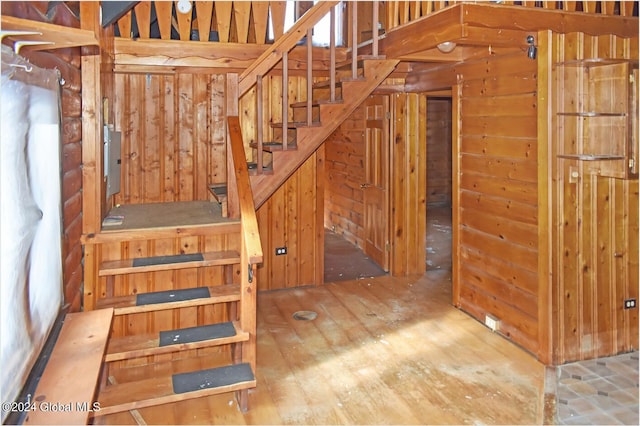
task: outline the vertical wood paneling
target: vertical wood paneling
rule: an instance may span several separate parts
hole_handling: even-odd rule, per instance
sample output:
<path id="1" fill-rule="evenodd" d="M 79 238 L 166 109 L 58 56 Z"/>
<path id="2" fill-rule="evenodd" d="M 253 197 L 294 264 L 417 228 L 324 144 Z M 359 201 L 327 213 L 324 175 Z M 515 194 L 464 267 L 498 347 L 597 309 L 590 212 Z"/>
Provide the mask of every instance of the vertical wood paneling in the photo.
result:
<path id="1" fill-rule="evenodd" d="M 121 192 L 115 196 L 115 203 L 140 203 L 200 200 L 209 199 L 208 184 L 226 182 L 226 128 L 224 124 L 224 75 L 212 74 L 117 74 L 116 83 L 116 130 L 122 131 L 122 183 Z"/>
<path id="2" fill-rule="evenodd" d="M 317 228 L 323 224 L 317 217 L 323 213 L 317 208 L 316 197 L 318 192 L 316 154 L 313 154 L 289 179 L 286 183 L 277 190 L 270 199 L 265 202 L 257 212 L 258 223 L 264 254 L 264 261 L 262 266 L 258 268 L 258 282 L 259 290 L 270 290 L 309 285 L 320 285 L 318 278 L 323 273 L 319 269 L 323 264 L 323 238 L 315 238 L 323 231 Z M 287 255 L 275 256 L 275 247 L 287 247 Z"/>
<path id="3" fill-rule="evenodd" d="M 392 139 L 391 168 L 391 239 L 390 274 L 397 275 L 422 274 L 425 270 L 425 247 L 424 240 L 426 221 L 426 120 L 417 118 L 426 114 L 426 99 L 423 95 L 411 94 L 396 94 L 391 96 L 392 126 L 391 135 Z"/>
<path id="4" fill-rule="evenodd" d="M 554 363 L 563 363 L 584 359 L 607 356 L 630 350 L 638 346 L 638 324 L 637 309 L 623 310 L 623 303 L 626 298 L 638 297 L 638 218 L 637 179 L 623 179 L 600 176 L 591 163 L 554 158 L 552 195 L 554 224 L 552 238 L 553 243 L 552 286 L 558 290 L 553 293 L 553 311 L 557 313 L 554 326 Z M 623 40 L 613 36 L 592 37 L 581 33 L 553 34 L 552 58 L 556 62 L 586 58 L 637 58 L 637 51 L 630 51 L 625 47 L 637 43 L 637 39 Z M 564 110 L 570 105 L 591 110 L 618 110 L 620 100 L 610 96 L 602 99 L 591 96 L 582 100 L 579 94 L 580 84 L 587 84 L 581 72 L 569 75 L 566 67 L 556 67 L 554 74 L 552 93 L 557 97 L 553 112 Z M 570 120 L 555 119 L 559 138 L 554 138 L 552 152 L 559 152 L 561 140 L 576 140 L 585 127 L 564 125 Z M 590 144 L 608 144 L 613 141 L 593 137 Z"/>
<path id="5" fill-rule="evenodd" d="M 468 64 L 461 87 L 457 174 L 457 187 L 453 191 L 459 194 L 455 224 L 459 253 L 454 260 L 455 300 L 460 307 L 483 322 L 486 314 L 491 314 L 502 320 L 499 331 L 533 352 L 538 346 L 537 315 L 537 210 L 538 198 L 536 161 L 537 119 L 536 87 L 535 82 L 536 63 L 521 55 L 506 55 Z M 492 206 L 503 204 L 507 208 L 499 210 Z"/>

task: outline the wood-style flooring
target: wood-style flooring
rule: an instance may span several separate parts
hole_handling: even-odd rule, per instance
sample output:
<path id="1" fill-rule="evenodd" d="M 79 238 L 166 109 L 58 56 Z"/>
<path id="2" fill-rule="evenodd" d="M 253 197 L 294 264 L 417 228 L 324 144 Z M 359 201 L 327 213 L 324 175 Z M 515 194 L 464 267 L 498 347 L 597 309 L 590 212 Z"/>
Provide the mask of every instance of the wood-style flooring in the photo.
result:
<path id="1" fill-rule="evenodd" d="M 249 394 L 250 411 L 244 415 L 240 412 L 232 395 L 222 395 L 144 409 L 139 412 L 148 424 L 540 424 L 543 419 L 544 367 L 532 356 L 451 305 L 450 271 L 433 270 L 420 277 L 408 278 L 381 277 L 332 283 L 323 286 L 261 293 L 258 298 L 258 351 L 257 388 Z M 177 370 L 204 368 L 216 363 L 216 356 L 206 356 L 194 361 L 175 361 L 172 366 Z M 116 373 L 120 383 L 136 376 L 157 374 L 168 367 L 150 366 Z M 107 423 L 134 423 L 131 413 L 122 413 L 104 418 Z M 300 310 L 317 311 L 317 319 L 310 321 L 294 320 L 293 313 Z"/>

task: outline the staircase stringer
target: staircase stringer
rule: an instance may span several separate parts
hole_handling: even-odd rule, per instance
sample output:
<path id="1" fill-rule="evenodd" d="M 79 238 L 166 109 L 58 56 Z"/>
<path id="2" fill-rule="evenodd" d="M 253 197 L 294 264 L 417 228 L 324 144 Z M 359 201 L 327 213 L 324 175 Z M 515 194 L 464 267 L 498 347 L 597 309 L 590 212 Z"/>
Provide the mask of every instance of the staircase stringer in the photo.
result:
<path id="1" fill-rule="evenodd" d="M 275 152 L 273 156 L 273 173 L 251 176 L 251 183 L 256 209 L 260 207 L 320 146 L 337 128 L 387 77 L 395 68 L 400 60 L 365 60 L 365 78 L 357 80 L 343 82 L 342 91 L 343 103 L 324 104 L 320 105 L 320 126 L 306 127 L 297 127 L 297 150 Z"/>

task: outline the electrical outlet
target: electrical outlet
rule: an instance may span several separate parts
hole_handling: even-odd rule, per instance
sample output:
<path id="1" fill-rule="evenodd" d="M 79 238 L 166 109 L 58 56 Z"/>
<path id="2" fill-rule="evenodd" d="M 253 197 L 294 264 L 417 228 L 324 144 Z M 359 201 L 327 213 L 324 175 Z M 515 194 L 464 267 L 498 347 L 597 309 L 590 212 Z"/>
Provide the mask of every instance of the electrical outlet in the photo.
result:
<path id="1" fill-rule="evenodd" d="M 624 309 L 631 309 L 636 308 L 636 299 L 632 298 L 633 299 L 625 299 L 624 304 Z"/>
<path id="2" fill-rule="evenodd" d="M 287 247 L 285 246 L 283 247 L 276 247 L 276 251 L 275 252 L 276 256 L 282 255 L 286 255 L 287 253 Z"/>
<path id="3" fill-rule="evenodd" d="M 494 332 L 499 328 L 500 320 L 494 316 L 488 313 L 485 317 L 485 325 L 489 328 Z"/>

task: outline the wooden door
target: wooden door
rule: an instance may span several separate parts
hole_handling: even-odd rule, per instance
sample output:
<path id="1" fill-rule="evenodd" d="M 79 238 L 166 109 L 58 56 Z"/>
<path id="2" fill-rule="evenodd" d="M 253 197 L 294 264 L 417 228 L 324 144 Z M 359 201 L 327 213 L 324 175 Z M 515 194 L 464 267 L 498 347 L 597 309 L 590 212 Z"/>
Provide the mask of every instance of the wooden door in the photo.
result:
<path id="1" fill-rule="evenodd" d="M 365 181 L 361 184 L 364 194 L 364 229 L 365 233 L 364 246 L 364 252 L 385 270 L 389 271 L 389 166 L 390 162 L 389 153 L 389 97 L 378 95 L 371 96 L 366 100 L 365 161 Z"/>

